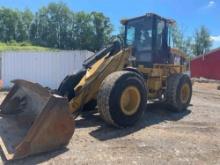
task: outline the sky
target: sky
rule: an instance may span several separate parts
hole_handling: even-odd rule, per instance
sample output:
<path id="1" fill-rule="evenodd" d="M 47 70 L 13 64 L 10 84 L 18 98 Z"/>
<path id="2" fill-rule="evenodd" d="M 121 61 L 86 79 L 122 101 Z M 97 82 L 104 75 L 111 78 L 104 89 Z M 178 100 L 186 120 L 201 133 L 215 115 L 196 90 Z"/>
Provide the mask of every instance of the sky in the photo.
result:
<path id="1" fill-rule="evenodd" d="M 175 19 L 182 29 L 186 36 L 192 36 L 196 28 L 200 27 L 201 25 L 205 25 L 209 30 L 211 37 L 213 41 L 213 48 L 220 47 L 220 0 L 0 0 L 0 7 L 6 7 L 13 8 L 22 10 L 28 8 L 35 12 L 40 8 L 46 5 L 51 2 L 63 2 L 69 6 L 73 11 L 83 11 L 88 12 L 95 11 L 102 12 L 109 17 L 114 26 L 115 34 L 119 31 L 120 24 L 120 20 L 126 18 L 130 18 L 143 15 L 146 13 L 151 12 L 156 13 L 164 17 L 171 18 Z"/>

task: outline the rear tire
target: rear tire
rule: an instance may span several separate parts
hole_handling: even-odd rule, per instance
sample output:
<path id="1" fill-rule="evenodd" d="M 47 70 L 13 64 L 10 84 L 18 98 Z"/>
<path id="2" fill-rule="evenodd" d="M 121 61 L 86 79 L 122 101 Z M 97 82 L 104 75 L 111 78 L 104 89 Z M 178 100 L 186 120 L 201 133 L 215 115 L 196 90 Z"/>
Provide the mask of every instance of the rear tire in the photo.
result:
<path id="1" fill-rule="evenodd" d="M 175 74 L 170 76 L 169 76 L 167 80 L 166 99 L 166 103 L 168 107 L 168 109 L 178 112 L 182 112 L 182 111 L 186 110 L 190 103 L 192 95 L 192 84 L 190 79 L 187 75 L 181 74 Z"/>
<path id="2" fill-rule="evenodd" d="M 116 126 L 123 127 L 134 125 L 141 117 L 146 107 L 147 99 L 147 91 L 145 85 L 144 79 L 138 74 L 134 72 L 126 71 L 119 71 L 111 74 L 107 77 L 105 79 L 102 83 L 97 97 L 98 109 L 102 118 L 109 124 Z"/>

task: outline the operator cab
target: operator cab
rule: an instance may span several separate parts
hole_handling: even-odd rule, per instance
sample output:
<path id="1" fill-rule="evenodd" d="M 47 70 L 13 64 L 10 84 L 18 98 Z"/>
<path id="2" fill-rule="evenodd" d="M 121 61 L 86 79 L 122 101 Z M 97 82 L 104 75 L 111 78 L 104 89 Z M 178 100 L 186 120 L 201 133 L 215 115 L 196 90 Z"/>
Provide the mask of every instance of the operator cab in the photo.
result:
<path id="1" fill-rule="evenodd" d="M 145 15 L 140 17 L 139 17 L 127 20 L 122 20 L 121 22 L 125 27 L 125 35 L 124 39 L 125 47 L 132 47 L 133 49 L 133 55 L 135 58 L 134 62 L 133 62 L 135 66 L 142 65 L 145 67 L 153 67 L 153 64 L 167 64 L 172 63 L 172 57 L 170 53 L 170 46 L 172 38 L 171 32 L 172 26 L 175 22 L 175 21 L 168 19 L 163 18 L 155 14 L 149 13 Z"/>

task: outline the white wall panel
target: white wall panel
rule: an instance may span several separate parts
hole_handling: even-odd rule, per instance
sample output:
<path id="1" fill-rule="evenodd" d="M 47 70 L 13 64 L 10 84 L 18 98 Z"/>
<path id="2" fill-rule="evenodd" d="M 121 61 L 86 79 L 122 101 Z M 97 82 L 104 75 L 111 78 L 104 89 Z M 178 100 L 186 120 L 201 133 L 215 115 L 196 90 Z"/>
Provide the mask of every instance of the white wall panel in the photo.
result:
<path id="1" fill-rule="evenodd" d="M 5 52 L 1 53 L 2 59 L 2 73 L 3 87 L 6 88 L 13 86 L 9 81 L 16 79 L 24 79 L 29 81 L 36 82 L 53 89 L 57 88 L 66 75 L 75 73 L 82 68 L 82 64 L 85 59 L 94 53 L 87 51 L 56 51 L 52 52 Z"/>

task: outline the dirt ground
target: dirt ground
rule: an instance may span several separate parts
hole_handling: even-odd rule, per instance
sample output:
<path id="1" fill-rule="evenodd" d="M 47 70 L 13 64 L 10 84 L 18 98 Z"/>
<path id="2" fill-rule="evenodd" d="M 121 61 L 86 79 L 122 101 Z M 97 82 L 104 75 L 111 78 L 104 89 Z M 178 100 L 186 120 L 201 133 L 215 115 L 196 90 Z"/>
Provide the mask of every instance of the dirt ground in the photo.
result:
<path id="1" fill-rule="evenodd" d="M 220 90 L 217 90 L 217 84 L 198 83 L 194 83 L 193 91 L 192 106 L 190 106 L 186 112 L 180 113 L 174 113 L 169 111 L 158 105 L 149 105 L 143 117 L 134 127 L 123 129 L 118 129 L 110 127 L 103 122 L 98 115 L 88 115 L 78 118 L 76 122 L 76 130 L 74 135 L 71 140 L 69 145 L 65 148 L 52 152 L 29 157 L 21 160 L 6 162 L 2 152 L 0 153 L 1 157 L 0 163 L 13 164 L 84 164 L 179 164 L 213 164 L 220 164 Z M 4 92 L 1 93 L 1 99 L 5 96 Z"/>

